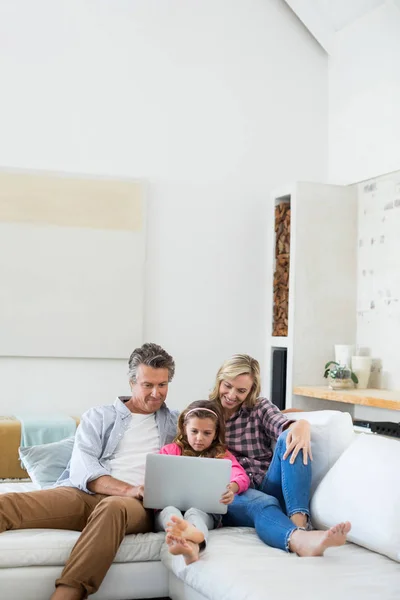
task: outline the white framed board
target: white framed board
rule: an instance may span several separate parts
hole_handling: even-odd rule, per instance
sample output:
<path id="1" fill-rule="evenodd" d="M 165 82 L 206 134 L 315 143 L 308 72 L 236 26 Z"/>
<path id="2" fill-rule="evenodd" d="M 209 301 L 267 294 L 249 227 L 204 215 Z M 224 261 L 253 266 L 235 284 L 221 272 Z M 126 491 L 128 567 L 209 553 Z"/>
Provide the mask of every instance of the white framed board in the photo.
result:
<path id="1" fill-rule="evenodd" d="M 138 181 L 18 171 L 14 172 L 0 172 L 0 356 L 68 357 L 99 358 L 128 358 L 133 348 L 142 343 L 146 228 L 144 184 Z"/>

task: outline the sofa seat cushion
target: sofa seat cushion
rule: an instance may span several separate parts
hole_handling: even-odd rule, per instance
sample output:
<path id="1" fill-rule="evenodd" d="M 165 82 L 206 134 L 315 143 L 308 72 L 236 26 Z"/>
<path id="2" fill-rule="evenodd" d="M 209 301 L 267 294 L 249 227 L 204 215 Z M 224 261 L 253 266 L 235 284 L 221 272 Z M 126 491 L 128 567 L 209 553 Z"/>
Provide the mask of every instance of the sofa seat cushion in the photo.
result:
<path id="1" fill-rule="evenodd" d="M 64 565 L 81 532 L 65 530 L 45 529 L 26 529 L 24 530 L 7 531 L 0 534 L 0 568 L 38 566 L 60 566 Z M 131 534 L 126 536 L 118 551 L 114 563 L 124 563 L 150 561 L 160 561 L 160 553 L 165 537 L 165 533 L 147 533 L 145 534 Z M 0 486 L 0 493 L 33 491 L 39 487 L 32 482 L 2 482 Z"/>
<path id="2" fill-rule="evenodd" d="M 400 586 L 400 571 L 397 563 L 381 555 L 352 544 L 326 550 L 325 557 L 305 558 L 266 546 L 256 535 L 254 529 L 246 528 L 227 528 L 210 531 L 208 544 L 199 561 L 186 567 L 181 556 L 173 557 L 164 545 L 161 554 L 162 562 L 173 574 L 203 597 L 212 600 L 260 600 L 266 598 L 279 598 L 279 600 L 292 600 L 300 597 L 309 600 L 333 599 L 338 600 L 374 600 L 378 599 L 396 600 Z M 303 589 L 304 595 L 298 593 Z"/>
<path id="3" fill-rule="evenodd" d="M 70 554 L 73 547 L 79 536 L 79 532 L 65 530 L 27 529 L 29 530 L 6 531 L 0 535 L 0 568 L 13 567 L 44 566 L 57 566 L 64 565 Z M 114 562 L 119 563 L 127 563 L 160 560 L 160 552 L 166 535 L 162 533 L 147 533 L 145 534 L 131 534 L 126 536 L 120 547 Z"/>

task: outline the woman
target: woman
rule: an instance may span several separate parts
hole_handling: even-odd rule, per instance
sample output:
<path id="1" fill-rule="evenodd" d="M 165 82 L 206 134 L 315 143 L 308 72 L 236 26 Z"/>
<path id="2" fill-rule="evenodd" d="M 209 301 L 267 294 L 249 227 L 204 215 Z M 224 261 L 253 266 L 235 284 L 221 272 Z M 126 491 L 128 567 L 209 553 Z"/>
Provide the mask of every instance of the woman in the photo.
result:
<path id="1" fill-rule="evenodd" d="M 327 531 L 308 531 L 311 475 L 311 461 L 310 426 L 306 420 L 290 421 L 269 400 L 260 397 L 261 384 L 259 362 L 250 356 L 238 354 L 226 360 L 218 371 L 214 388 L 209 399 L 219 402 L 224 412 L 226 432 L 226 444 L 250 477 L 252 489 L 235 497 L 223 521 L 224 525 L 253 526 L 262 540 L 268 545 L 297 553 L 301 556 L 321 556 L 327 547 L 344 544 L 351 525 L 347 522 L 338 524 Z M 276 442 L 275 452 L 271 447 Z"/>

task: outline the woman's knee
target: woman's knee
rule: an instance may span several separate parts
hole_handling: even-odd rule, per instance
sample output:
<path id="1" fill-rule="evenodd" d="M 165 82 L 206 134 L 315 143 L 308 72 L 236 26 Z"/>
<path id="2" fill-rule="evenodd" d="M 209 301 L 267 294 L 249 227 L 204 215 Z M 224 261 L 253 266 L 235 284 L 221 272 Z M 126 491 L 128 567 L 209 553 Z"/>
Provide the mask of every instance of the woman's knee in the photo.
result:
<path id="1" fill-rule="evenodd" d="M 285 450 L 286 448 L 286 442 L 289 431 L 289 429 L 287 429 L 280 434 L 276 443 L 276 448 L 278 448 L 278 446 L 284 446 Z"/>
<path id="2" fill-rule="evenodd" d="M 276 506 L 280 509 L 280 504 L 278 499 L 273 496 L 257 490 L 251 488 L 246 492 L 247 496 L 247 503 L 251 510 L 256 511 L 267 509 L 271 506 Z"/>

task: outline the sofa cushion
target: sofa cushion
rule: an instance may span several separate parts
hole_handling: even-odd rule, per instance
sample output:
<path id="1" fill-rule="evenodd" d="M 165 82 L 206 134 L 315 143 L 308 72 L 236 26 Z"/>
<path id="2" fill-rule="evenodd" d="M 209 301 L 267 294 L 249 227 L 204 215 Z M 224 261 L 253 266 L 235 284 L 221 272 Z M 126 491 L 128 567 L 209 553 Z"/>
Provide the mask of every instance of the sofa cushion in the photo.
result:
<path id="1" fill-rule="evenodd" d="M 398 564 L 381 555 L 369 551 L 353 544 L 328 549 L 323 557 L 301 558 L 294 554 L 268 547 L 258 538 L 253 529 L 229 527 L 210 531 L 207 547 L 201 555 L 201 559 L 186 567 L 181 556 L 172 556 L 165 545 L 161 550 L 161 559 L 165 566 L 174 573 L 177 578 L 190 588 L 180 588 L 180 595 L 174 593 L 173 578 L 170 579 L 170 597 L 175 598 L 206 598 L 210 600 L 322 600 L 395 600 L 398 596 L 400 581 L 400 570 Z"/>
<path id="2" fill-rule="evenodd" d="M 80 534 L 76 531 L 49 529 L 27 529 L 25 530 L 16 530 L 3 532 L 0 536 L 0 570 L 7 567 L 50 566 L 60 566 L 64 565 L 69 555 Z M 113 562 L 120 563 L 150 561 L 160 560 L 160 552 L 166 535 L 162 533 L 130 534 L 125 537 Z M 19 483 L 0 483 L 0 494 L 16 492 L 17 493 L 38 490 L 38 486 L 31 482 L 21 482 Z"/>
<path id="3" fill-rule="evenodd" d="M 313 493 L 324 476 L 335 463 L 343 452 L 354 440 L 356 435 L 354 432 L 351 415 L 348 413 L 332 410 L 323 410 L 321 411 L 299 412 L 287 414 L 288 418 L 295 420 L 304 419 L 308 420 L 311 425 L 311 447 L 313 456 L 311 493 Z"/>
<path id="4" fill-rule="evenodd" d="M 41 488 L 49 487 L 55 483 L 65 469 L 71 457 L 74 441 L 74 436 L 55 442 L 33 446 L 19 448 L 19 454 L 23 465 L 27 471 L 32 481 Z"/>
<path id="5" fill-rule="evenodd" d="M 356 434 L 356 439 L 342 455 L 322 480 L 314 494 L 311 505 L 311 512 L 314 525 L 320 528 L 327 528 L 341 521 L 349 520 L 353 526 L 347 538 L 355 543 L 385 555 L 400 562 L 400 479 L 399 475 L 400 455 L 400 441 L 372 434 Z"/>
<path id="6" fill-rule="evenodd" d="M 28 529 L 26 530 L 15 530 L 3 532 L 0 536 L 0 568 L 13 567 L 43 566 L 48 565 L 57 566 L 65 564 L 81 532 L 65 530 L 45 529 Z M 160 553 L 165 537 L 165 533 L 147 533 L 145 534 L 130 534 L 125 537 L 113 562 L 120 563 L 150 561 L 160 560 Z"/>

